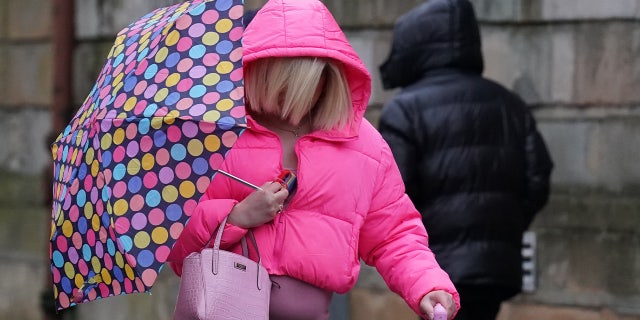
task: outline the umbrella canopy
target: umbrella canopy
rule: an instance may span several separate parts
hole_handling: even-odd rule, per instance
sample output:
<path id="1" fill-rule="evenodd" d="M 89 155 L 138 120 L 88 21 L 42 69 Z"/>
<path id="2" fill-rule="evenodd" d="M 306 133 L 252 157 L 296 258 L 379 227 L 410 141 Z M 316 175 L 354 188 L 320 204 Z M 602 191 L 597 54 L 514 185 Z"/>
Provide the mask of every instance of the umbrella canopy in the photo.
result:
<path id="1" fill-rule="evenodd" d="M 53 144 L 54 174 L 50 253 L 55 297 L 58 309 L 101 298 L 137 292 L 148 292 L 156 279 L 173 245 L 215 172 L 238 137 L 246 127 L 242 73 L 242 0 L 195 0 L 152 11 L 120 31 L 94 87 L 70 123 Z"/>

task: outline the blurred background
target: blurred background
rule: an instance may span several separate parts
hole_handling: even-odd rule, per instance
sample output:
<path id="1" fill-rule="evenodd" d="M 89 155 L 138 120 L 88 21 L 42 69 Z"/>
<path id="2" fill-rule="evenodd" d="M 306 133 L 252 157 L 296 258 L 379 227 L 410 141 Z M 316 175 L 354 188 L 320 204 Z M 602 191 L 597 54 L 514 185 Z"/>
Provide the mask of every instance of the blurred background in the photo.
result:
<path id="1" fill-rule="evenodd" d="M 532 108 L 555 161 L 551 200 L 531 228 L 525 292 L 503 305 L 498 319 L 581 319 L 640 319 L 640 58 L 640 0 L 472 0 L 481 24 L 486 76 L 518 92 Z M 51 155 L 48 147 L 89 92 L 119 29 L 155 8 L 181 2 L 165 0 L 0 0 L 0 319 L 171 319 L 179 279 L 166 267 L 150 294 L 138 294 L 89 303 L 60 314 L 53 311 L 48 252 L 51 186 Z M 382 90 L 377 67 L 386 58 L 389 48 L 393 23 L 398 16 L 423 1 L 413 0 L 325 0 L 373 76 L 373 92 L 367 117 L 376 125 L 380 107 L 395 92 Z M 357 286 L 348 294 L 336 298 L 333 319 L 416 319 L 401 299 L 389 291 L 375 270 L 364 266 Z M 264 0 L 245 0 L 247 8 L 258 8 Z"/>

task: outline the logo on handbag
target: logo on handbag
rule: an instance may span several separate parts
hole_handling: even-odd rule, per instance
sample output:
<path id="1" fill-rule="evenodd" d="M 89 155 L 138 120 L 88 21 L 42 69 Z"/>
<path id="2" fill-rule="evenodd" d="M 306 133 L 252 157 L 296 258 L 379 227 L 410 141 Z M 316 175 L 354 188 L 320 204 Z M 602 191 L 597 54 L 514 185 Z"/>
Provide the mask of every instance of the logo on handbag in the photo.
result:
<path id="1" fill-rule="evenodd" d="M 246 266 L 240 263 L 236 262 L 234 262 L 234 267 L 239 270 L 247 272 L 246 271 Z"/>

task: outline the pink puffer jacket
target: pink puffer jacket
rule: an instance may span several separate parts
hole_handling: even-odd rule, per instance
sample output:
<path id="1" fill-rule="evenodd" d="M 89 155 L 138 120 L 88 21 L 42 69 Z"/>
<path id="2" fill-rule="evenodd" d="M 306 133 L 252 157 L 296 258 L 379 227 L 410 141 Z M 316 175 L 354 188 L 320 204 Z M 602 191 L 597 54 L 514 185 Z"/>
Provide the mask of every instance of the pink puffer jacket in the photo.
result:
<path id="1" fill-rule="evenodd" d="M 327 9 L 318 0 L 271 0 L 260 10 L 244 33 L 244 64 L 265 57 L 302 56 L 328 57 L 341 61 L 345 66 L 352 93 L 354 121 L 343 130 L 321 131 L 301 137 L 295 147 L 299 161 L 297 191 L 286 208 L 273 222 L 254 228 L 263 264 L 271 274 L 291 276 L 325 289 L 341 293 L 349 291 L 356 283 L 361 260 L 376 267 L 391 289 L 403 297 L 412 309 L 419 313 L 419 301 L 427 292 L 440 289 L 452 293 L 459 307 L 458 295 L 447 274 L 440 268 L 428 246 L 428 238 L 420 216 L 405 193 L 401 176 L 388 146 L 373 126 L 363 117 L 371 90 L 370 74 Z M 202 198 L 169 256 L 170 265 L 177 274 L 181 275 L 182 261 L 187 255 L 201 249 L 233 206 L 254 190 L 221 175 L 216 175 L 206 193 Z M 272 180 L 283 170 L 281 160 L 282 152 L 277 135 L 247 117 L 248 128 L 240 137 L 222 165 L 222 169 L 258 185 Z M 222 244 L 229 250 L 240 252 L 239 241 L 247 230 L 227 224 Z"/>

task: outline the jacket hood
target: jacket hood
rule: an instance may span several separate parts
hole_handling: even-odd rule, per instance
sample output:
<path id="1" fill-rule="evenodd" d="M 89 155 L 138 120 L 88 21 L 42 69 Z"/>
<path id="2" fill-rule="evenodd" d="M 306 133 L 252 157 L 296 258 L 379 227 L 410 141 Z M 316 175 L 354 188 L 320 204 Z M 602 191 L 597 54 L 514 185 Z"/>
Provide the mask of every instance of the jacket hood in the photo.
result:
<path id="1" fill-rule="evenodd" d="M 326 7 L 319 0 L 270 0 L 260 9 L 245 30 L 243 36 L 243 62 L 245 66 L 255 60 L 268 57 L 285 57 L 310 56 L 336 59 L 343 64 L 351 91 L 354 115 L 354 121 L 340 131 L 324 131 L 323 134 L 334 137 L 350 137 L 357 136 L 371 92 L 371 77 L 364 64 L 350 44 L 334 18 Z"/>
<path id="2" fill-rule="evenodd" d="M 472 4 L 466 0 L 431 0 L 420 5 L 398 18 L 394 27 L 391 51 L 388 58 L 380 67 L 381 76 L 384 88 L 389 89 L 397 87 L 404 87 L 416 81 L 432 70 L 443 68 L 452 68 L 480 74 L 484 71 L 480 33 L 474 10 Z"/>

